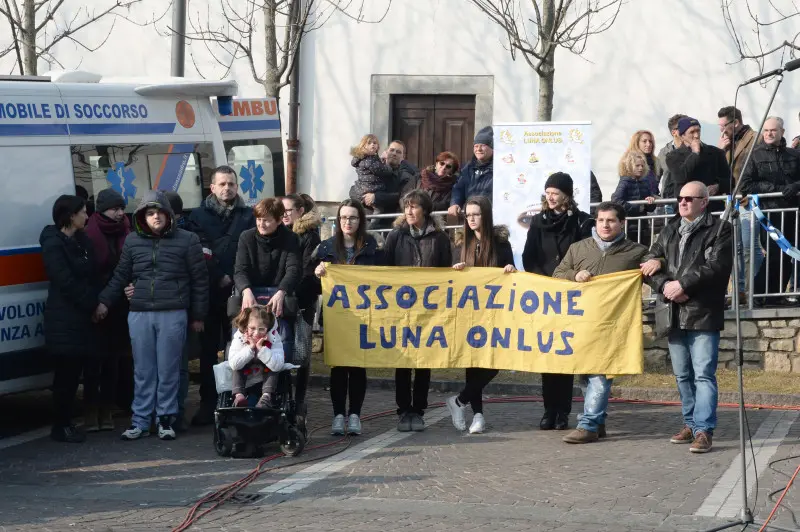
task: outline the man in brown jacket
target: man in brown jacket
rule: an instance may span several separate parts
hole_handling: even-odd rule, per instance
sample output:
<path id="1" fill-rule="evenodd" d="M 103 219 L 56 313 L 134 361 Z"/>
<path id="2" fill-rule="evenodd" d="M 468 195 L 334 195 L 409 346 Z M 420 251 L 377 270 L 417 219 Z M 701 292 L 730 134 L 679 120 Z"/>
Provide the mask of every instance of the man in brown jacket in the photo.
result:
<path id="1" fill-rule="evenodd" d="M 642 259 L 648 251 L 646 247 L 627 239 L 624 232 L 625 222 L 625 211 L 621 205 L 611 202 L 602 202 L 597 209 L 596 225 L 592 230 L 592 236 L 572 244 L 561 262 L 554 271 L 553 277 L 580 282 L 590 282 L 594 276 L 630 270 L 638 269 Z M 605 436 L 605 419 L 612 380 L 604 375 L 589 375 L 582 378 L 582 386 L 585 390 L 584 413 L 580 415 L 577 428 L 562 439 L 567 443 L 591 443 Z"/>

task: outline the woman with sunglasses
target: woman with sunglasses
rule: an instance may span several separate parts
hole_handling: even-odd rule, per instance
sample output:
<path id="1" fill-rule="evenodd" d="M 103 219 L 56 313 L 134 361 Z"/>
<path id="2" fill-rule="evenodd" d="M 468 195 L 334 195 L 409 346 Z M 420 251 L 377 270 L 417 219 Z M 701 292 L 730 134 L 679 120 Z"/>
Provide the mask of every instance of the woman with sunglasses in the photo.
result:
<path id="1" fill-rule="evenodd" d="M 457 262 L 452 266 L 455 271 L 462 271 L 466 267 L 500 267 L 507 273 L 515 272 L 513 252 L 509 240 L 509 229 L 505 226 L 494 226 L 490 200 L 483 196 L 475 196 L 468 199 L 464 207 L 465 218 L 463 233 L 456 236 L 463 238 L 463 242 L 456 241 L 456 245 L 462 248 L 455 255 Z M 446 402 L 454 427 L 461 431 L 466 430 L 465 410 L 468 403 L 473 409 L 473 419 L 469 429 L 470 433 L 483 433 L 485 429 L 485 421 L 482 408 L 482 391 L 498 373 L 498 369 L 480 368 L 466 368 L 466 384 L 459 395 L 450 397 Z"/>
<path id="2" fill-rule="evenodd" d="M 348 199 L 340 204 L 338 209 L 334 236 L 322 242 L 314 252 L 314 259 L 319 261 L 314 272 L 319 279 L 326 275 L 325 263 L 356 265 L 379 265 L 381 256 L 375 238 L 367 233 L 367 222 L 364 208 L 359 201 Z M 361 434 L 360 414 L 366 392 L 367 379 L 365 368 L 339 366 L 331 368 L 330 391 L 334 414 L 331 430 L 332 435 Z M 349 411 L 346 410 L 346 401 L 349 395 Z M 348 413 L 346 426 L 344 417 Z"/>
<path id="3" fill-rule="evenodd" d="M 455 185 L 460 167 L 459 159 L 454 153 L 447 151 L 440 153 L 436 158 L 434 165 L 429 166 L 421 171 L 420 175 L 419 188 L 427 192 L 431 198 L 434 212 L 445 211 L 449 208 L 450 204 L 453 186 Z"/>

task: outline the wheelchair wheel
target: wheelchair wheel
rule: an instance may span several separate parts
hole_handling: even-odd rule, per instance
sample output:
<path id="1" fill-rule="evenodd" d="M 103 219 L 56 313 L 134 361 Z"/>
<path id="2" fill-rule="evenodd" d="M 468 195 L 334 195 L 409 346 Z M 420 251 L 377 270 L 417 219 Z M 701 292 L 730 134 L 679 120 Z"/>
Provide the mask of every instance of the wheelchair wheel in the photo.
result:
<path id="1" fill-rule="evenodd" d="M 281 450 L 285 456 L 293 457 L 299 455 L 305 446 L 306 440 L 301 431 L 295 426 L 288 427 L 288 434 L 287 441 L 282 442 L 280 446 Z"/>
<path id="2" fill-rule="evenodd" d="M 217 454 L 222 457 L 227 457 L 231 456 L 233 449 L 233 442 L 227 435 L 225 429 L 215 426 L 213 439 L 214 443 L 214 447 Z"/>

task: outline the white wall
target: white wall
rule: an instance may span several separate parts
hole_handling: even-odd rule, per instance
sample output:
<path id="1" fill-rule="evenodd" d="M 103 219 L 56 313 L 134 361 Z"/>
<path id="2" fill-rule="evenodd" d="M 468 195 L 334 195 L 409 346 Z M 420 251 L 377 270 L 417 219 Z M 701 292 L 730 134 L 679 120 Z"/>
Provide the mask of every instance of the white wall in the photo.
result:
<path id="1" fill-rule="evenodd" d="M 349 148 L 370 128 L 370 78 L 372 74 L 415 75 L 494 75 L 494 122 L 535 120 L 538 80 L 523 60 L 512 61 L 500 32 L 467 0 L 393 0 L 389 16 L 380 24 L 363 24 L 335 14 L 323 28 L 307 35 L 301 59 L 301 152 L 299 188 L 322 200 L 337 201 L 345 197 L 354 176 L 348 157 Z M 667 142 L 666 119 L 676 111 L 696 116 L 704 126 L 704 141 L 717 142 L 716 112 L 722 105 L 731 105 L 738 82 L 757 73 L 752 64 L 729 65 L 737 57 L 723 21 L 718 0 L 627 0 L 615 25 L 608 32 L 592 37 L 583 59 L 559 50 L 556 61 L 554 120 L 591 120 L 594 124 L 593 165 L 606 197 L 610 197 L 617 181 L 616 164 L 635 129 L 652 129 L 659 147 Z M 79 68 L 107 75 L 167 76 L 170 68 L 170 41 L 150 27 L 141 28 L 119 20 L 107 44 L 92 54 L 66 41 L 54 50 L 66 68 Z M 788 138 L 800 133 L 797 117 L 800 105 L 791 103 L 792 95 L 800 94 L 800 71 L 788 74 L 771 113 L 787 119 Z M 186 76 L 218 78 L 225 73 L 201 43 L 193 43 L 187 51 Z M 769 90 L 755 84 L 741 90 L 739 104 L 747 124 L 757 125 L 768 99 Z M 263 95 L 263 89 L 253 81 L 247 64 L 238 62 L 230 74 L 239 82 L 241 95 Z M 162 0 L 145 0 L 131 11 L 131 17 L 141 22 L 166 9 Z M 67 0 L 62 17 L 71 16 L 80 6 L 99 9 L 110 0 Z M 109 21 L 88 28 L 84 35 L 88 44 L 99 44 L 111 25 Z M 388 0 L 368 0 L 366 18 L 382 12 Z M 195 19 L 208 0 L 191 0 L 189 15 Z M 770 44 L 792 37 L 779 31 L 765 35 Z M 281 114 L 286 128 L 288 92 L 282 92 Z M 11 72 L 10 55 L 0 59 L 0 73 Z M 170 23 L 170 13 L 157 24 L 163 31 Z M 9 32 L 0 32 L 0 49 L 4 48 Z M 768 2 L 751 3 L 767 11 Z M 778 7 L 792 0 L 775 0 Z"/>

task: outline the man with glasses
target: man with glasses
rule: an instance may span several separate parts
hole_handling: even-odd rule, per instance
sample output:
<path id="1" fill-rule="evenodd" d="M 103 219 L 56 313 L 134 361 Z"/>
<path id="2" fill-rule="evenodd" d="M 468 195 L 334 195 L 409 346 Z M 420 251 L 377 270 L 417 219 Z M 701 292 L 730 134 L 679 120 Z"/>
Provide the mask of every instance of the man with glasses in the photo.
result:
<path id="1" fill-rule="evenodd" d="M 795 228 L 797 218 L 796 209 L 800 204 L 796 195 L 800 192 L 800 151 L 787 148 L 784 133 L 783 120 L 779 117 L 769 117 L 763 126 L 762 135 L 763 141 L 754 148 L 750 161 L 742 173 L 742 194 L 758 194 L 772 192 L 781 192 L 784 197 L 760 200 L 760 209 L 791 209 L 766 213 L 769 220 L 793 245 L 797 243 Z M 754 280 L 754 292 L 774 294 L 783 292 L 793 270 L 793 263 L 791 257 L 781 251 L 780 247 L 762 231 L 761 236 L 762 243 L 768 251 L 768 256 L 763 266 L 758 271 Z M 764 298 L 756 298 L 755 303 L 764 305 Z"/>
<path id="2" fill-rule="evenodd" d="M 669 325 L 668 348 L 681 400 L 684 427 L 669 440 L 676 444 L 691 443 L 690 452 L 705 453 L 711 449 L 718 399 L 716 376 L 720 332 L 723 328 L 726 290 L 732 267 L 732 230 L 730 224 L 712 215 L 708 208 L 709 190 L 702 182 L 692 181 L 683 185 L 678 196 L 678 208 L 680 216 L 669 221 L 646 256 L 641 271 L 654 291 L 662 296 L 669 306 Z"/>
<path id="3" fill-rule="evenodd" d="M 730 190 L 730 169 L 725 154 L 721 149 L 701 142 L 701 127 L 699 121 L 690 117 L 683 117 L 678 122 L 678 132 L 681 137 L 682 146 L 667 155 L 666 160 L 668 169 L 674 184 L 674 191 L 679 192 L 685 184 L 692 181 L 699 181 L 707 185 L 710 196 L 728 194 Z M 710 207 L 715 211 L 724 209 L 724 202 L 714 202 Z"/>

